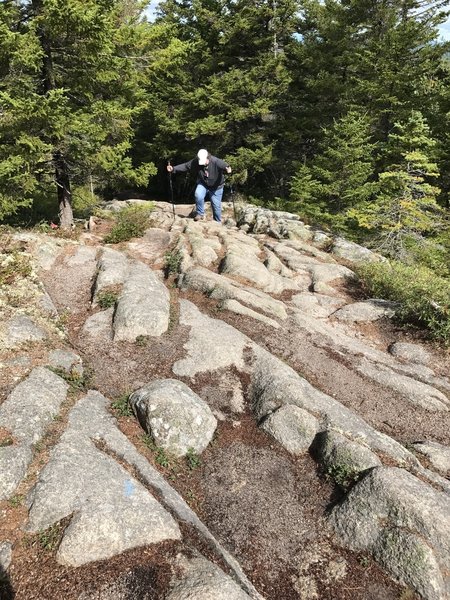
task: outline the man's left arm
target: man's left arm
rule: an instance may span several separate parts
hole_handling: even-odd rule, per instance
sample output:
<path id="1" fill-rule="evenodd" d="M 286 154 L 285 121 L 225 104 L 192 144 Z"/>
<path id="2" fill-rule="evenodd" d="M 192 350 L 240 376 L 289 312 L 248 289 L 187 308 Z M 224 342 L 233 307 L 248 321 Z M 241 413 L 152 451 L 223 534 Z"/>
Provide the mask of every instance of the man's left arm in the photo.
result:
<path id="1" fill-rule="evenodd" d="M 217 158 L 217 165 L 219 168 L 227 173 L 231 173 L 231 168 L 226 162 L 222 160 Z"/>

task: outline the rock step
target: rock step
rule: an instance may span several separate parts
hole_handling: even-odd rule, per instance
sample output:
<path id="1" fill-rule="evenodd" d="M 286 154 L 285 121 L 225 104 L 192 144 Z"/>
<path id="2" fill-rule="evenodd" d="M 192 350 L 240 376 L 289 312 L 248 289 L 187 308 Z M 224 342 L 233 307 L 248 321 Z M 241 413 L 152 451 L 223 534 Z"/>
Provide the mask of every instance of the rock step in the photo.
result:
<path id="1" fill-rule="evenodd" d="M 92 302 L 94 306 L 97 304 L 97 297 L 102 291 L 115 286 L 122 286 L 127 276 L 129 270 L 130 262 L 122 252 L 109 248 L 104 248 L 99 259 L 97 269 L 97 275 L 95 283 L 93 299 Z"/>
<path id="2" fill-rule="evenodd" d="M 168 330 L 170 307 L 170 295 L 166 287 L 155 272 L 142 262 L 130 260 L 121 252 L 106 248 L 100 257 L 92 304 L 96 306 L 99 295 L 103 291 L 115 286 L 120 286 L 121 290 L 118 296 L 115 310 L 111 308 L 89 316 L 84 325 L 81 334 L 95 341 L 107 341 L 112 338 L 116 341 L 134 341 L 141 336 L 160 336 Z"/>
<path id="3" fill-rule="evenodd" d="M 37 483 L 30 493 L 27 502 L 30 509 L 26 531 L 36 533 L 45 529 L 72 515 L 71 522 L 65 530 L 56 555 L 57 560 L 62 564 L 77 567 L 92 561 L 109 558 L 128 549 L 154 543 L 168 539 L 180 539 L 181 535 L 178 526 L 171 516 L 131 474 L 97 445 L 107 443 L 108 435 L 115 434 L 115 421 L 106 409 L 109 402 L 97 392 L 90 392 L 70 411 L 68 427 L 52 451 L 49 461 L 40 474 Z"/>
<path id="4" fill-rule="evenodd" d="M 265 313 L 273 318 L 287 319 L 287 312 L 284 303 L 259 290 L 245 286 L 229 279 L 222 275 L 216 274 L 206 269 L 199 267 L 193 267 L 183 274 L 183 276 L 180 280 L 180 285 L 183 290 L 188 288 L 199 291 L 206 294 L 215 299 L 222 300 L 233 299 L 249 306 L 256 310 Z"/>
<path id="5" fill-rule="evenodd" d="M 166 287 L 149 267 L 139 262 L 135 262 L 130 265 L 129 271 L 117 303 L 117 308 L 114 316 L 113 335 L 115 341 L 134 341 L 139 336 L 159 336 L 168 330 L 170 306 L 170 296 Z"/>
<path id="6" fill-rule="evenodd" d="M 0 471 L 2 475 L 0 482 L 0 499 L 6 499 L 11 496 L 25 475 L 33 455 L 33 445 L 41 440 L 46 428 L 59 413 L 61 405 L 67 397 L 68 385 L 63 379 L 44 367 L 36 367 L 27 378 L 17 385 L 0 407 L 0 427 L 4 428 L 10 432 L 14 444 L 0 448 Z"/>
<path id="7" fill-rule="evenodd" d="M 72 515 L 71 522 L 65 530 L 55 558 L 63 565 L 77 566 L 114 556 L 128 549 L 156 543 L 165 539 L 181 539 L 181 534 L 176 519 L 190 524 L 225 563 L 242 589 L 254 600 L 263 600 L 247 578 L 238 563 L 219 543 L 179 495 L 136 449 L 124 434 L 119 431 L 115 418 L 108 411 L 109 401 L 98 392 L 91 391 L 70 411 L 68 427 L 51 453 L 50 460 L 40 474 L 36 484 L 28 496 L 29 518 L 26 528 L 29 532 L 41 531 Z M 222 576 L 213 565 L 208 568 L 217 582 Z M 230 589 L 238 588 L 225 578 Z M 186 590 L 193 584 L 185 582 Z M 131 473 L 138 474 L 138 481 Z"/>

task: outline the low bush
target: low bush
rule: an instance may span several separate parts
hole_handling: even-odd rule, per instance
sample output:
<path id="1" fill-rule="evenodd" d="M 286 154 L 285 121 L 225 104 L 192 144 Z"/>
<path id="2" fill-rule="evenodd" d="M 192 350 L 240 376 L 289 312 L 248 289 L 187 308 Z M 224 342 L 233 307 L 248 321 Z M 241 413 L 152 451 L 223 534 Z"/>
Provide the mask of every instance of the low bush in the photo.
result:
<path id="1" fill-rule="evenodd" d="M 422 326 L 429 330 L 432 336 L 448 345 L 450 344 L 450 280 L 439 276 L 429 268 L 417 265 L 411 266 L 395 261 L 385 263 L 373 263 L 360 265 L 356 269 L 366 293 L 372 297 L 379 297 L 399 302 L 400 307 L 396 314 L 400 320 L 406 323 Z"/>
<path id="2" fill-rule="evenodd" d="M 179 273 L 182 260 L 182 254 L 179 248 L 176 248 L 165 254 L 165 268 L 166 276 L 169 277 L 170 275 Z"/>
<path id="3" fill-rule="evenodd" d="M 32 266 L 30 257 L 17 251 L 13 251 L 12 253 L 0 256 L 0 286 L 7 285 L 12 285 L 17 279 L 29 277 L 32 273 Z"/>
<path id="4" fill-rule="evenodd" d="M 128 240 L 134 237 L 142 236 L 149 225 L 150 221 L 150 217 L 153 210 L 153 205 L 149 204 L 149 206 L 137 205 L 129 206 L 123 209 L 118 213 L 117 222 L 104 240 L 107 243 L 117 243 Z"/>
<path id="5" fill-rule="evenodd" d="M 128 417 L 133 416 L 133 413 L 129 403 L 129 399 L 130 393 L 126 392 L 119 396 L 112 402 L 111 407 L 116 411 L 119 416 L 124 417 Z"/>
<path id="6" fill-rule="evenodd" d="M 117 291 L 111 290 L 104 290 L 97 294 L 96 300 L 101 309 L 103 310 L 114 306 L 117 301 L 119 295 Z"/>
<path id="7" fill-rule="evenodd" d="M 450 277 L 450 232 L 440 237 L 442 238 L 428 239 L 419 239 L 421 240 L 412 239 L 406 240 L 406 248 L 411 258 L 410 263 L 419 264 L 426 267 L 435 272 L 438 276 L 447 278 Z"/>

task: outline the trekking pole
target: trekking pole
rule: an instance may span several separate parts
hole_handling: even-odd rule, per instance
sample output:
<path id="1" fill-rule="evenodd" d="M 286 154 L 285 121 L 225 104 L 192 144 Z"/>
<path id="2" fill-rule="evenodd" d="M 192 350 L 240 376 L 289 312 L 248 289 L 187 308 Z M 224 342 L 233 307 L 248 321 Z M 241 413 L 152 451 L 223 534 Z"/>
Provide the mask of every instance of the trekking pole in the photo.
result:
<path id="1" fill-rule="evenodd" d="M 176 216 L 175 210 L 174 197 L 173 189 L 172 176 L 172 171 L 171 171 L 167 174 L 169 174 L 169 186 L 170 190 L 172 207 L 173 211 L 174 221 Z M 168 162 L 168 166 L 171 166 L 171 162 L 169 158 Z"/>
<path id="2" fill-rule="evenodd" d="M 235 203 L 234 190 L 232 183 L 230 186 L 230 193 L 232 201 L 233 207 L 234 218 L 237 225 L 237 216 Z"/>

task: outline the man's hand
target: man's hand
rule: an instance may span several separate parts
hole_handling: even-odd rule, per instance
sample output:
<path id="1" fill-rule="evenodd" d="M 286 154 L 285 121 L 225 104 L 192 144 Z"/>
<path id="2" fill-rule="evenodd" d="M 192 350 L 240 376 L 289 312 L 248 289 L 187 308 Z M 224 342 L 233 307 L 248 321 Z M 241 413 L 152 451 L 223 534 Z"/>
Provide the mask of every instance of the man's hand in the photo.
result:
<path id="1" fill-rule="evenodd" d="M 226 173 L 230 174 L 232 171 L 231 167 L 229 166 L 227 166 L 226 169 Z"/>
<path id="2" fill-rule="evenodd" d="M 169 164 L 167 166 L 167 170 L 169 173 L 173 171 L 173 166 Z"/>

